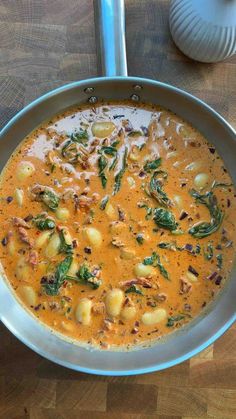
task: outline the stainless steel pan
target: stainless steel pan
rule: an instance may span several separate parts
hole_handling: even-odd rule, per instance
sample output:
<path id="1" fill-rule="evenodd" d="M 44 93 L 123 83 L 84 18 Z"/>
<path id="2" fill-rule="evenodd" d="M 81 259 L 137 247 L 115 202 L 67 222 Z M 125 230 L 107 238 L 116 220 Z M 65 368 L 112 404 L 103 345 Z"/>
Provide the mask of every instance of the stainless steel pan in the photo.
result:
<path id="1" fill-rule="evenodd" d="M 95 1 L 97 33 L 102 68 L 104 77 L 77 82 L 59 88 L 41 97 L 29 105 L 15 116 L 1 132 L 0 151 L 0 164 L 2 169 L 18 143 L 38 125 L 47 118 L 71 105 L 87 102 L 93 103 L 101 99 L 125 99 L 130 98 L 135 101 L 141 100 L 154 103 L 170 109 L 192 124 L 198 129 L 216 146 L 235 182 L 236 178 L 236 134 L 232 127 L 217 113 L 206 104 L 189 94 L 172 86 L 152 80 L 127 76 L 127 71 L 125 47 L 124 8 L 123 0 L 99 0 Z M 10 331 L 24 343 L 38 353 L 54 362 L 76 370 L 92 373 L 108 375 L 121 375 L 136 374 L 164 369 L 181 362 L 196 354 L 210 344 L 229 328 L 236 318 L 235 306 L 236 298 L 235 268 L 231 278 L 218 298 L 207 311 L 197 318 L 191 324 L 177 332 L 164 341 L 149 348 L 130 352 L 90 351 L 64 340 L 59 336 L 53 333 L 34 318 L 17 302 L 2 273 L 0 281 L 0 318 Z"/>

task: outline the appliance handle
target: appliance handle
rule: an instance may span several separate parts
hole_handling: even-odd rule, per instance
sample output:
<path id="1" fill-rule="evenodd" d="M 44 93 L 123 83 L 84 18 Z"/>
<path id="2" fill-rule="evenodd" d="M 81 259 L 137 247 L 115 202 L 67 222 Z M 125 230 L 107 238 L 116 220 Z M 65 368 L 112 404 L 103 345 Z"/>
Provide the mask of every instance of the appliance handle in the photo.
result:
<path id="1" fill-rule="evenodd" d="M 126 49 L 125 38 L 125 9 L 124 0 L 94 0 L 94 10 L 95 28 L 97 47 L 97 54 L 103 77 L 104 76 L 110 77 L 115 76 L 128 76 L 127 69 Z"/>

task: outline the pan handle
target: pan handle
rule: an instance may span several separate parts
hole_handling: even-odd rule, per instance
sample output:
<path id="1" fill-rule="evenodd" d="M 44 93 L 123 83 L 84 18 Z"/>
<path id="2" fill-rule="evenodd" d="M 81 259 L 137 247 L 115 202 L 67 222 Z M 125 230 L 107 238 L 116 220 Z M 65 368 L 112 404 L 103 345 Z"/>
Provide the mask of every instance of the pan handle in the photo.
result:
<path id="1" fill-rule="evenodd" d="M 98 59 L 102 71 L 102 75 L 109 77 L 116 76 L 128 76 L 127 69 L 126 49 L 125 38 L 125 9 L 124 0 L 94 0 L 95 32 L 96 30 L 97 50 Z"/>

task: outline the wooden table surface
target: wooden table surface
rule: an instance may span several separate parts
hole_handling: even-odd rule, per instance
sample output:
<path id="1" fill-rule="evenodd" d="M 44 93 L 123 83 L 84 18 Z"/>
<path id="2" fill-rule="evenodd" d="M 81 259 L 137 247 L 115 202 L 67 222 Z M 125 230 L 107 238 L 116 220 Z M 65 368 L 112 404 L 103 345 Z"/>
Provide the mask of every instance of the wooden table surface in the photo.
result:
<path id="1" fill-rule="evenodd" d="M 129 419 L 160 418 L 164 419 L 197 418 L 236 418 L 236 327 L 234 326 L 212 346 L 202 353 L 188 361 L 165 371 L 139 376 L 117 378 L 94 376 L 74 372 L 53 364 L 37 355 L 27 348 L 8 332 L 4 326 L 0 324 L 0 418 L 64 419 L 77 418 L 96 419 L 100 418 Z M 75 80 L 96 76 L 97 72 L 92 0 L 0 0 L 0 125 L 2 126 L 18 111 L 25 105 L 40 95 L 56 87 Z M 209 103 L 235 126 L 236 100 L 236 57 L 215 65 L 196 63 L 183 56 L 173 44 L 168 29 L 168 0 L 126 0 L 127 43 L 129 74 L 152 78 L 173 84 L 194 94 Z"/>

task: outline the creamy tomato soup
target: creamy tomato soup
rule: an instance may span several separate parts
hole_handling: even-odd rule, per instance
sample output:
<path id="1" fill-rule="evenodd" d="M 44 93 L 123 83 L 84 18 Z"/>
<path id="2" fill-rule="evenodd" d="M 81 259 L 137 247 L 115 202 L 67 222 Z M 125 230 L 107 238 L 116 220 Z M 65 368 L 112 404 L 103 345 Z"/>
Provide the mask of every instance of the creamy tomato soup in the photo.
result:
<path id="1" fill-rule="evenodd" d="M 226 281 L 232 266 L 235 234 L 235 197 L 231 179 L 214 147 L 197 131 L 176 115 L 164 109 L 145 104 L 135 105 L 129 102 L 98 103 L 95 107 L 77 106 L 55 116 L 27 136 L 6 165 L 1 178 L 0 206 L 1 236 L 1 261 L 9 282 L 23 305 L 37 318 L 52 329 L 76 341 L 105 349 L 119 346 L 132 347 L 158 339 L 181 327 L 196 317 L 207 304 L 213 300 Z"/>

